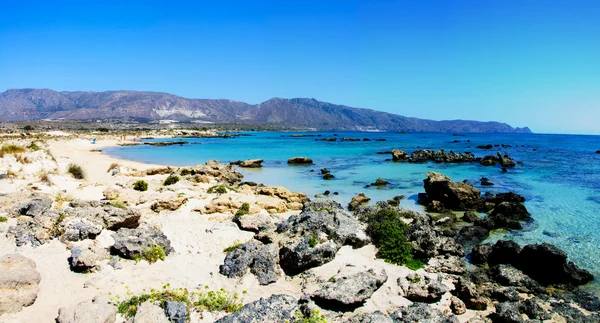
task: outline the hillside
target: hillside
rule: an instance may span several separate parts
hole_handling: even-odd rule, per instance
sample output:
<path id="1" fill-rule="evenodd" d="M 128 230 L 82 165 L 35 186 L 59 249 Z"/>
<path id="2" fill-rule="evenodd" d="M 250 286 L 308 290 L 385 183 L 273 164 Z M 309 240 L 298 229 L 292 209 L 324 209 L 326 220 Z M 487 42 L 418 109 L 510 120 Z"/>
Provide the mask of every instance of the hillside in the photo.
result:
<path id="1" fill-rule="evenodd" d="M 480 132 L 484 133 L 503 132 L 530 133 L 529 128 L 515 128 L 503 123 L 459 120 L 437 121 L 407 117 L 368 109 L 353 108 L 304 98 L 289 99 L 275 98 L 256 105 L 231 100 L 189 99 L 166 93 L 129 91 L 83 92 L 60 92 L 47 89 L 11 89 L 0 94 L 0 121 L 29 121 L 42 119 L 92 121 L 100 120 L 107 121 L 119 120 L 124 121 L 151 122 L 162 120 L 173 120 L 182 122 L 229 123 L 262 124 L 326 130 L 360 130 L 383 131 L 434 132 Z"/>

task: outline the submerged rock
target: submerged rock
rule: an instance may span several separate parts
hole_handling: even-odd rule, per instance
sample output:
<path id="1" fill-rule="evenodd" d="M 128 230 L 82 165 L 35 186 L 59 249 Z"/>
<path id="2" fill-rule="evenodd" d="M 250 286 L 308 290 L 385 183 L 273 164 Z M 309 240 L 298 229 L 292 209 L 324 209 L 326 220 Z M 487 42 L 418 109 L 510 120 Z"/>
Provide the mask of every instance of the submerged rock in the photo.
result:
<path id="1" fill-rule="evenodd" d="M 288 159 L 287 163 L 290 165 L 306 165 L 313 164 L 313 163 L 312 159 L 305 157 L 294 157 L 289 159 Z"/>

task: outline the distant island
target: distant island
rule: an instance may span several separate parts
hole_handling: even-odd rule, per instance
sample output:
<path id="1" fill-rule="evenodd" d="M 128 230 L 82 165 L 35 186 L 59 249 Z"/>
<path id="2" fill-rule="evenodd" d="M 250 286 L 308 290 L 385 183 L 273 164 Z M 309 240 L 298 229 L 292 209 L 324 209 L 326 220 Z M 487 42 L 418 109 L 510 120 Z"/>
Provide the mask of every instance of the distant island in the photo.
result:
<path id="1" fill-rule="evenodd" d="M 222 99 L 190 99 L 166 93 L 131 91 L 115 91 L 97 92 L 83 91 L 69 92 L 46 89 L 10 89 L 0 94 L 0 121 L 15 122 L 42 120 L 87 121 L 114 121 L 148 123 L 190 122 L 197 123 L 228 123 L 282 126 L 311 130 L 345 130 L 368 131 L 484 133 L 532 133 L 528 127 L 514 128 L 505 123 L 464 120 L 452 120 L 436 121 L 402 116 L 369 109 L 354 108 L 306 98 L 296 98 L 292 99 L 274 98 L 255 105 L 237 101 Z"/>

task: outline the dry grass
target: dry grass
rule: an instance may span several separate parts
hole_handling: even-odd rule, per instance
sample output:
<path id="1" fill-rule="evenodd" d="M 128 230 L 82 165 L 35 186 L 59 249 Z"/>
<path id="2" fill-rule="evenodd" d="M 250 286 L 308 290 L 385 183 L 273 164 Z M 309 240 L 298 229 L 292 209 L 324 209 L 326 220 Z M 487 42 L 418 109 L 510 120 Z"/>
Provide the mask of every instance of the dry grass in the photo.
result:
<path id="1" fill-rule="evenodd" d="M 71 174 L 75 179 L 84 179 L 85 177 L 85 173 L 82 167 L 76 164 L 72 163 L 68 166 L 67 172 Z"/>
<path id="2" fill-rule="evenodd" d="M 4 144 L 0 149 L 0 158 L 4 157 L 5 154 L 12 154 L 23 153 L 25 152 L 25 148 L 23 147 L 11 144 Z"/>
<path id="3" fill-rule="evenodd" d="M 46 171 L 42 171 L 40 174 L 40 180 L 45 183 L 49 185 L 49 186 L 53 185 L 53 184 L 50 178 L 48 173 Z"/>
<path id="4" fill-rule="evenodd" d="M 108 169 L 107 172 L 109 172 L 119 167 L 120 165 L 117 163 L 112 163 Z"/>
<path id="5" fill-rule="evenodd" d="M 18 162 L 22 164 L 29 164 L 33 162 L 33 160 L 28 156 L 21 154 L 15 154 L 15 157 Z"/>
<path id="6" fill-rule="evenodd" d="M 18 177 L 18 173 L 17 172 L 10 169 L 10 170 L 7 171 L 7 176 L 10 178 L 16 178 Z"/>

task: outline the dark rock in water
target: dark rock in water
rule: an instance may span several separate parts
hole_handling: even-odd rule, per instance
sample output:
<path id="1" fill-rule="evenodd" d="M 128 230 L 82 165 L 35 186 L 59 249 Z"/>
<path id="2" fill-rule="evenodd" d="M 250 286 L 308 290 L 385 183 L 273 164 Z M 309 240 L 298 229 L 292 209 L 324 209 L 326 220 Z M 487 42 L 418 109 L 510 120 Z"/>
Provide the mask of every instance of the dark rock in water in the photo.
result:
<path id="1" fill-rule="evenodd" d="M 493 183 L 489 181 L 489 179 L 485 177 L 482 177 L 480 181 L 482 186 L 491 186 L 495 185 Z"/>
<path id="2" fill-rule="evenodd" d="M 335 178 L 335 176 L 330 173 L 326 173 L 328 174 L 325 174 L 321 177 L 325 180 L 331 180 Z"/>
<path id="3" fill-rule="evenodd" d="M 486 239 L 489 234 L 489 230 L 479 226 L 471 225 L 472 226 L 467 226 L 460 229 L 457 236 L 458 241 L 463 244 L 477 244 Z"/>
<path id="4" fill-rule="evenodd" d="M 404 277 L 400 277 L 397 282 L 400 289 L 400 295 L 414 302 L 422 302 L 431 303 L 439 301 L 444 294 L 449 290 L 445 285 L 440 282 L 442 281 L 433 279 L 427 275 L 423 275 L 419 273 L 413 272 Z"/>
<path id="5" fill-rule="evenodd" d="M 477 160 L 472 153 L 468 152 L 462 153 L 458 153 L 451 151 L 447 152 L 442 149 L 436 151 L 425 149 L 427 150 L 415 150 L 408 159 L 409 162 L 414 163 L 421 163 L 431 161 L 438 163 L 459 163 L 474 162 Z"/>
<path id="6" fill-rule="evenodd" d="M 480 244 L 482 245 L 478 245 L 474 246 L 471 252 L 471 262 L 475 264 L 483 264 L 488 262 L 488 258 L 492 251 L 492 246 L 488 244 Z"/>
<path id="7" fill-rule="evenodd" d="M 600 154 L 600 150 L 598 150 L 594 153 L 599 154 Z"/>
<path id="8" fill-rule="evenodd" d="M 324 197 L 325 196 L 329 196 L 331 192 L 329 190 L 325 190 L 327 191 L 323 192 Z"/>
<path id="9" fill-rule="evenodd" d="M 187 322 L 188 311 L 187 307 L 184 303 L 172 301 L 166 301 L 164 305 L 164 311 L 166 315 L 170 322 L 175 323 L 183 323 Z"/>
<path id="10" fill-rule="evenodd" d="M 387 275 L 384 270 L 378 275 L 373 269 L 348 276 L 333 277 L 331 281 L 326 283 L 311 296 L 316 304 L 323 308 L 333 310 L 346 312 L 351 311 L 363 305 L 365 301 L 369 299 L 375 291 L 387 281 Z"/>
<path id="11" fill-rule="evenodd" d="M 387 155 L 392 154 L 392 151 L 380 151 L 375 154 L 385 155 L 383 154 Z"/>
<path id="12" fill-rule="evenodd" d="M 391 152 L 393 161 L 403 161 L 408 159 L 408 153 L 404 151 L 400 150 L 392 150 Z"/>
<path id="13" fill-rule="evenodd" d="M 257 301 L 244 305 L 240 311 L 228 315 L 216 321 L 215 323 L 256 323 L 279 322 L 294 322 L 296 318 L 296 312 L 299 312 L 298 302 L 294 297 L 283 294 L 278 295 L 271 295 L 268 299 L 262 298 Z"/>
<path id="14" fill-rule="evenodd" d="M 512 323 L 519 323 L 524 322 L 519 311 L 518 303 L 514 302 L 507 302 L 496 305 L 496 312 L 493 316 L 494 318 L 493 322 Z"/>
<path id="15" fill-rule="evenodd" d="M 146 250 L 151 247 L 159 246 L 163 249 L 166 255 L 169 255 L 173 250 L 169 239 L 159 230 L 152 228 L 138 228 L 136 229 L 122 228 L 112 235 L 116 243 L 112 247 L 112 252 L 125 258 L 132 259 L 142 254 L 144 250 Z"/>
<path id="16" fill-rule="evenodd" d="M 235 162 L 235 165 L 237 165 L 244 168 L 260 168 L 262 167 L 263 159 L 251 159 L 253 160 L 248 160 Z M 233 162 L 229 164 L 234 164 L 234 162 Z"/>
<path id="17" fill-rule="evenodd" d="M 411 323 L 415 322 L 450 323 L 457 323 L 460 321 L 454 316 L 447 316 L 437 309 L 425 304 L 421 303 L 414 303 L 408 307 L 404 307 L 398 310 L 390 315 L 394 322 L 402 322 Z"/>
<path id="18" fill-rule="evenodd" d="M 501 169 L 502 172 L 507 172 L 507 168 L 503 167 Z"/>
<path id="19" fill-rule="evenodd" d="M 542 234 L 546 235 L 547 236 L 552 238 L 556 238 L 560 237 L 560 234 L 555 232 L 551 232 L 546 230 L 543 230 Z"/>
<path id="20" fill-rule="evenodd" d="M 288 159 L 287 163 L 290 165 L 306 165 L 313 164 L 313 163 L 312 159 L 305 157 L 294 157 L 289 159 Z"/>
<path id="21" fill-rule="evenodd" d="M 455 182 L 442 174 L 433 172 L 429 172 L 427 175 L 427 179 L 424 180 L 424 186 L 428 199 L 439 201 L 447 208 L 453 210 L 474 210 L 479 208 L 483 202 L 480 191 L 474 187 L 472 185 L 460 182 Z"/>
<path id="22" fill-rule="evenodd" d="M 493 147 L 493 145 L 492 144 L 488 144 L 486 145 L 480 145 L 476 146 L 476 148 L 483 149 L 492 149 Z"/>
<path id="23" fill-rule="evenodd" d="M 466 211 L 461 219 L 461 220 L 465 222 L 472 223 L 476 221 L 479 217 L 475 212 L 471 211 Z"/>
<path id="24" fill-rule="evenodd" d="M 386 185 L 390 184 L 389 181 L 385 180 L 381 178 L 378 178 L 375 182 L 370 184 L 372 186 L 378 186 L 378 187 L 382 186 L 386 186 Z"/>
<path id="25" fill-rule="evenodd" d="M 580 268 L 571 262 L 566 263 L 567 254 L 563 251 L 555 246 L 547 243 L 541 244 L 533 244 L 525 246 L 519 254 L 516 264 L 516 267 L 543 285 L 558 284 L 563 284 L 580 285 L 585 284 L 593 280 L 593 276 L 589 271 Z"/>
<path id="26" fill-rule="evenodd" d="M 440 235 L 433 224 L 431 218 L 427 215 L 423 215 L 419 216 L 416 216 L 406 231 L 405 235 L 408 241 L 410 241 L 413 255 L 420 259 L 426 259 L 440 255 L 446 255 L 465 256 L 464 248 L 461 245 L 457 243 L 455 239 L 443 236 Z"/>
<path id="27" fill-rule="evenodd" d="M 525 202 L 525 198 L 522 196 L 513 192 L 505 192 L 507 193 L 492 194 L 486 193 L 484 196 L 485 201 L 488 202 L 495 204 L 499 204 L 503 202 L 512 202 L 521 203 Z"/>
<path id="28" fill-rule="evenodd" d="M 488 258 L 488 262 L 490 265 L 501 264 L 514 264 L 518 256 L 521 251 L 521 247 L 513 241 L 507 240 L 499 240 L 493 245 L 492 250 Z"/>
<path id="29" fill-rule="evenodd" d="M 238 278 L 244 276 L 254 261 L 254 258 L 259 252 L 262 249 L 263 245 L 260 241 L 253 239 L 229 252 L 226 256 L 223 265 L 219 266 L 220 273 L 230 278 Z"/>

